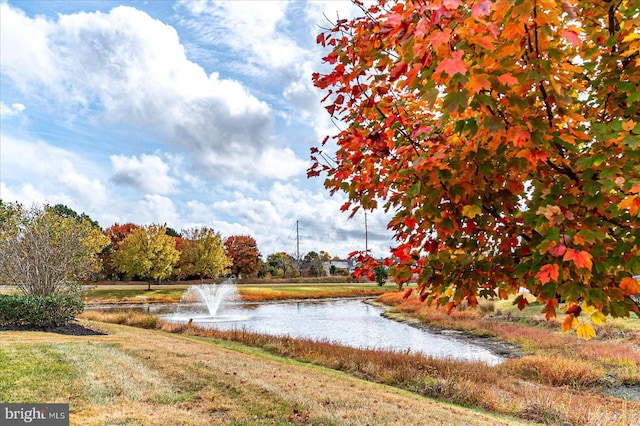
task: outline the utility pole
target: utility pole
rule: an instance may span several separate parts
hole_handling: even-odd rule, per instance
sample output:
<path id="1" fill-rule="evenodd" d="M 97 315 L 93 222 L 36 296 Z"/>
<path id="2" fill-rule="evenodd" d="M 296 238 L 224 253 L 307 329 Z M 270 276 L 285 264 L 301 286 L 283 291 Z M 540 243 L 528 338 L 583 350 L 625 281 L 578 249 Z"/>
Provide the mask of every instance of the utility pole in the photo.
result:
<path id="1" fill-rule="evenodd" d="M 367 215 L 366 210 L 364 214 L 365 222 L 365 254 L 368 255 L 368 232 L 367 219 Z"/>
<path id="2" fill-rule="evenodd" d="M 296 259 L 299 263 L 300 259 L 300 253 L 299 234 L 299 222 L 297 219 L 296 224 L 296 247 L 297 245 L 296 254 Z"/>

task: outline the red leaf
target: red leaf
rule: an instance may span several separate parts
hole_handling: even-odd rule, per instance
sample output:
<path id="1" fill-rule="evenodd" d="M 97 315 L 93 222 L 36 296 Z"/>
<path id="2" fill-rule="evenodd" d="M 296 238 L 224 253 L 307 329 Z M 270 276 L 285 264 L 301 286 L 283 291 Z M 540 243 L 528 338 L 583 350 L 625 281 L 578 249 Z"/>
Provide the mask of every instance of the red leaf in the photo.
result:
<path id="1" fill-rule="evenodd" d="M 551 280 L 557 281 L 559 274 L 559 266 L 556 264 L 546 264 L 540 268 L 539 272 L 535 276 L 542 284 L 546 284 Z"/>
<path id="2" fill-rule="evenodd" d="M 435 71 L 436 74 L 440 74 L 445 71 L 451 77 L 458 73 L 465 75 L 467 71 L 466 65 L 462 59 L 464 55 L 464 51 L 456 51 L 452 53 L 452 57 L 444 60 L 439 64 Z"/>
<path id="3" fill-rule="evenodd" d="M 482 1 L 475 3 L 472 7 L 472 13 L 473 17 L 477 19 L 483 16 L 489 15 L 491 7 L 492 2 L 489 0 L 482 0 Z"/>
<path id="4" fill-rule="evenodd" d="M 566 313 L 569 315 L 573 315 L 577 318 L 580 314 L 582 309 L 579 305 L 575 304 L 573 305 L 567 309 Z"/>
<path id="5" fill-rule="evenodd" d="M 391 70 L 390 77 L 390 81 L 394 81 L 396 80 L 403 74 L 407 71 L 408 67 L 406 63 L 404 62 L 400 62 Z"/>
<path id="6" fill-rule="evenodd" d="M 561 32 L 562 37 L 569 41 L 572 45 L 577 47 L 581 45 L 581 41 L 577 32 L 573 30 L 569 30 L 565 29 Z"/>
<path id="7" fill-rule="evenodd" d="M 517 305 L 517 306 L 519 310 L 523 310 L 529 303 L 526 297 L 525 297 L 521 294 L 517 296 L 512 304 Z"/>
<path id="8" fill-rule="evenodd" d="M 451 31 L 449 28 L 445 28 L 441 31 L 433 31 L 426 39 L 426 41 L 431 42 L 432 47 L 435 48 L 448 43 L 451 37 Z"/>
<path id="9" fill-rule="evenodd" d="M 403 299 L 408 299 L 408 297 L 412 294 L 413 290 L 414 289 L 410 288 L 406 290 L 403 296 Z"/>
<path id="10" fill-rule="evenodd" d="M 563 255 L 566 251 L 567 247 L 562 244 L 560 244 L 552 247 L 549 251 L 552 256 L 559 257 Z"/>

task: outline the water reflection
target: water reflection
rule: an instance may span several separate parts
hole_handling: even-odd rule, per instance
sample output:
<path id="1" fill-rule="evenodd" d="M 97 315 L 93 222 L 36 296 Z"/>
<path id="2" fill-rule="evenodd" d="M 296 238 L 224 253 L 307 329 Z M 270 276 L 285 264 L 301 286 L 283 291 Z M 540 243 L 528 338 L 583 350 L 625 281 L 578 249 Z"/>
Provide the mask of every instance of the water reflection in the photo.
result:
<path id="1" fill-rule="evenodd" d="M 352 347 L 363 348 L 418 352 L 433 356 L 466 360 L 481 360 L 493 366 L 504 360 L 483 347 L 448 336 L 436 335 L 420 329 L 382 317 L 383 309 L 364 303 L 362 299 L 325 299 L 317 301 L 292 301 L 273 303 L 231 303 L 221 307 L 218 317 L 213 319 L 204 312 L 177 313 L 155 312 L 164 318 L 173 321 L 187 321 L 191 319 L 199 325 L 222 330 L 241 329 L 271 335 L 283 335 L 329 341 Z"/>

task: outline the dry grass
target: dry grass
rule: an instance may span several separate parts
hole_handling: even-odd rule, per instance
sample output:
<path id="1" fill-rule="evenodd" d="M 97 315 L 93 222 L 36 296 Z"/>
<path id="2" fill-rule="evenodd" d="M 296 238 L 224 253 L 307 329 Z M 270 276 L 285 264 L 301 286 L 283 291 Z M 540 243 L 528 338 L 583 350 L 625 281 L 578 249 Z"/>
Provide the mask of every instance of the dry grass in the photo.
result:
<path id="1" fill-rule="evenodd" d="M 222 331 L 198 328 L 190 324 L 175 324 L 159 321 L 155 324 L 161 331 L 238 342 L 267 350 L 275 354 L 343 371 L 357 377 L 396 387 L 440 400 L 516 416 L 528 420 L 551 424 L 567 421 L 575 425 L 634 425 L 635 419 L 640 418 L 640 404 L 605 396 L 588 390 L 599 383 L 606 375 L 598 366 L 586 361 L 571 360 L 558 356 L 532 355 L 519 359 L 513 359 L 493 368 L 484 364 L 427 357 L 420 355 L 356 349 L 336 345 L 331 343 L 256 334 L 242 330 Z M 85 317 L 100 321 L 109 321 L 113 318 L 118 319 L 118 314 L 86 313 Z M 144 326 L 150 322 L 141 315 L 132 318 L 131 324 Z M 465 318 L 469 316 L 468 312 L 457 314 Z"/>
<path id="2" fill-rule="evenodd" d="M 456 329 L 480 336 L 490 336 L 515 345 L 528 355 L 521 358 L 508 360 L 497 367 L 502 385 L 497 384 L 486 391 L 498 400 L 502 396 L 508 395 L 512 410 L 520 411 L 518 415 L 532 420 L 553 423 L 568 421 L 574 424 L 640 424 L 640 403 L 609 398 L 604 395 L 607 389 L 626 386 L 640 387 L 640 330 L 635 319 L 622 323 L 620 319 L 600 328 L 598 337 L 587 342 L 571 334 L 562 333 L 557 321 L 547 321 L 539 315 L 541 307 L 532 300 L 531 307 L 520 313 L 506 301 L 490 302 L 476 310 L 453 311 L 450 316 L 443 310 L 421 304 L 417 298 L 403 299 L 403 292 L 393 292 L 381 296 L 378 300 L 393 307 L 395 314 L 418 319 L 422 322 L 438 328 Z M 504 403 L 499 412 L 510 412 Z M 528 386 L 512 386 L 525 380 Z M 523 393 L 522 389 L 536 390 Z M 504 394 L 504 389 L 509 389 L 508 394 Z"/>
<path id="3" fill-rule="evenodd" d="M 376 296 L 384 294 L 390 288 L 383 288 L 371 285 L 330 285 L 314 286 L 307 285 L 303 286 L 247 286 L 238 288 L 240 296 L 243 301 L 267 301 L 280 300 L 303 299 L 314 299 L 344 297 L 353 297 Z"/>
<path id="4" fill-rule="evenodd" d="M 51 397 L 51 402 L 71 402 L 71 425 L 125 424 L 138 425 L 272 425 L 310 424 L 319 425 L 384 425 L 389 424 L 506 425 L 519 423 L 510 419 L 492 417 L 459 407 L 443 404 L 385 386 L 377 385 L 328 370 L 278 358 L 257 350 L 229 343 L 224 347 L 209 340 L 111 324 L 99 324 L 109 336 L 64 336 L 48 333 L 0 332 L 0 400 L 11 402 L 38 401 Z M 25 378 L 32 383 L 28 394 L 17 395 L 10 389 L 23 389 Z M 28 371 L 38 363 L 43 363 L 47 368 Z M 157 322 L 158 327 L 170 327 Z M 55 386 L 55 398 L 50 390 Z"/>
<path id="5" fill-rule="evenodd" d="M 640 384 L 640 346 L 640 331 L 628 330 L 624 333 L 615 333 L 609 324 L 598 331 L 600 336 L 587 342 L 571 334 L 562 333 L 558 323 L 554 321 L 547 321 L 538 314 L 531 313 L 537 308 L 532 308 L 522 316 L 515 310 L 497 316 L 493 311 L 474 310 L 454 311 L 449 316 L 444 310 L 423 304 L 413 298 L 406 300 L 402 299 L 402 293 L 392 292 L 378 298 L 382 303 L 394 306 L 392 311 L 408 315 L 434 327 L 461 330 L 471 334 L 496 337 L 506 342 L 512 343 L 531 355 L 536 355 L 540 358 L 548 358 L 547 362 L 554 375 L 561 371 L 566 371 L 566 378 L 557 378 L 551 382 L 560 385 L 575 383 L 586 386 L 602 384 L 621 385 L 627 383 Z M 580 372 L 589 374 L 592 378 L 575 381 Z M 541 377 L 541 383 L 550 383 L 549 378 Z M 523 371 L 523 375 L 528 376 L 529 372 Z"/>

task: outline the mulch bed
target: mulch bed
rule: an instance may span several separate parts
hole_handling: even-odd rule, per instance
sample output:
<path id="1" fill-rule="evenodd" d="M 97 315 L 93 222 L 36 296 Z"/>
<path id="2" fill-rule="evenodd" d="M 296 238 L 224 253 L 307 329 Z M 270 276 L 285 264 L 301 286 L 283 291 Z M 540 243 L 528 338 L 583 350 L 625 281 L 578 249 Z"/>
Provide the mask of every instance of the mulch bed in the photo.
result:
<path id="1" fill-rule="evenodd" d="M 0 331 L 31 331 L 48 332 L 66 335 L 86 336 L 91 335 L 107 335 L 102 331 L 90 328 L 77 323 L 72 322 L 65 325 L 56 327 L 39 327 L 28 325 L 6 325 L 0 324 Z"/>

